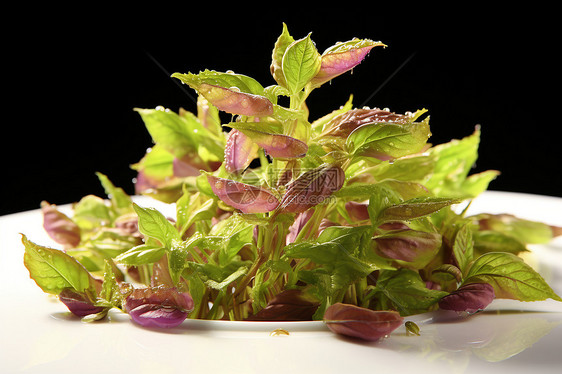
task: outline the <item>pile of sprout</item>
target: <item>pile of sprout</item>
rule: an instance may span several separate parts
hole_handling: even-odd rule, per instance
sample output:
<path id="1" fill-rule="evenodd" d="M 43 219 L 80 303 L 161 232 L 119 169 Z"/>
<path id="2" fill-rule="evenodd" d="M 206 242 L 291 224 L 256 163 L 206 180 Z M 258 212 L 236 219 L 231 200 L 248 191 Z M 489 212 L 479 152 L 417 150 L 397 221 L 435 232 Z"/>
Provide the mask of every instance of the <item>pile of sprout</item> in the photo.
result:
<path id="1" fill-rule="evenodd" d="M 458 208 L 483 192 L 499 173 L 493 170 L 470 174 L 478 152 L 480 128 L 463 138 L 436 145 L 429 143 L 431 133 L 426 109 L 399 114 L 383 108 L 354 108 L 353 96 L 339 108 L 311 121 L 305 101 L 313 91 L 360 64 L 373 48 L 385 48 L 383 43 L 361 38 L 337 43 L 320 55 L 310 35 L 295 41 L 285 25 L 274 46 L 270 71 L 275 83 L 266 87 L 247 75 L 213 71 L 171 75 L 197 93 L 197 112 L 136 108 L 155 144 L 133 167 L 138 173 L 135 192 L 174 205 L 176 214 L 170 218 L 155 208 L 141 206 L 105 175 L 97 173 L 107 197 L 89 195 L 72 205 L 72 215 L 65 215 L 56 206 L 43 201 L 44 226 L 48 234 L 64 248 L 57 249 L 35 244 L 22 235 L 25 252 L 24 262 L 32 278 L 45 293 L 57 295 L 70 311 L 87 321 L 103 320 L 114 307 L 130 315 L 133 322 L 149 327 L 177 327 L 187 319 L 212 319 L 246 321 L 292 321 L 323 320 L 334 332 L 374 341 L 401 326 L 407 316 L 442 309 L 470 315 L 484 309 L 495 298 L 535 301 L 551 298 L 562 301 L 539 274 L 518 256 L 532 243 L 546 243 L 561 232 L 559 228 L 505 214 L 468 215 Z M 221 124 L 221 112 L 231 119 Z"/>

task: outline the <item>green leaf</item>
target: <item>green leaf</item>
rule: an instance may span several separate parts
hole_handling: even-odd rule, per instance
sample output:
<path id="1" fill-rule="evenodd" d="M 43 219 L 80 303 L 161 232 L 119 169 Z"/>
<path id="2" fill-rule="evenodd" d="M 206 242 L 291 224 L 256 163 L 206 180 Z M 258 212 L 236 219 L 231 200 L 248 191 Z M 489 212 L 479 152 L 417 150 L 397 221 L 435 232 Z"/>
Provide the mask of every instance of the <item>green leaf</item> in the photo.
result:
<path id="1" fill-rule="evenodd" d="M 85 268 L 74 258 L 59 250 L 38 245 L 28 240 L 26 236 L 22 234 L 22 242 L 25 248 L 24 259 L 24 264 L 29 271 L 31 277 L 44 292 L 57 295 L 65 289 L 69 288 L 79 293 L 91 295 L 95 295 L 96 291 L 95 280 Z"/>
<path id="2" fill-rule="evenodd" d="M 553 237 L 553 230 L 549 225 L 541 222 L 524 219 L 510 214 L 491 214 L 483 213 L 470 217 L 484 230 L 493 230 L 512 237 L 525 244 L 544 244 L 549 242 Z"/>
<path id="3" fill-rule="evenodd" d="M 360 169 L 361 173 L 372 175 L 377 180 L 381 181 L 386 179 L 390 179 L 404 181 L 420 182 L 422 183 L 432 175 L 436 162 L 434 157 L 424 153 L 388 161 L 385 161 L 366 169 Z"/>
<path id="4" fill-rule="evenodd" d="M 285 52 L 289 46 L 294 42 L 294 38 L 291 36 L 285 23 L 283 23 L 283 29 L 281 34 L 278 38 L 274 46 L 272 55 L 271 72 L 273 77 L 279 86 L 286 88 L 287 87 L 285 77 L 283 73 L 282 62 Z"/>
<path id="5" fill-rule="evenodd" d="M 99 172 L 95 172 L 97 176 L 113 206 L 120 213 L 132 211 L 131 206 L 132 202 L 130 196 L 121 188 L 114 185 L 107 176 Z"/>
<path id="6" fill-rule="evenodd" d="M 197 90 L 204 84 L 230 89 L 234 88 L 238 91 L 246 94 L 263 95 L 264 89 L 262 85 L 256 80 L 248 76 L 231 72 L 222 72 L 206 70 L 198 74 L 186 73 L 188 74 L 175 73 L 171 76 L 178 79 L 192 88 Z"/>
<path id="7" fill-rule="evenodd" d="M 106 260 L 104 268 L 104 276 L 101 290 L 99 296 L 100 300 L 96 303 L 96 306 L 105 306 L 108 308 L 115 307 L 121 309 L 123 302 L 123 297 L 120 290 L 113 268 L 112 264 Z"/>
<path id="8" fill-rule="evenodd" d="M 221 266 L 214 264 L 205 264 L 190 262 L 187 265 L 189 269 L 193 270 L 208 287 L 218 290 L 222 290 L 230 284 L 234 282 L 248 271 L 248 262 L 242 261 L 233 261 L 226 266 Z"/>
<path id="9" fill-rule="evenodd" d="M 292 43 L 286 50 L 283 56 L 282 63 L 282 67 L 287 87 L 291 95 L 294 95 L 301 91 L 318 72 L 321 65 L 321 57 L 309 35 Z"/>
<path id="10" fill-rule="evenodd" d="M 428 197 L 429 193 L 423 185 L 413 182 L 394 180 L 389 179 L 375 183 L 353 183 L 345 185 L 338 191 L 334 193 L 336 197 L 350 198 L 356 200 L 366 199 L 375 195 L 388 194 L 399 199 L 409 200 L 415 198 Z"/>
<path id="11" fill-rule="evenodd" d="M 380 307 L 384 309 L 390 306 L 398 311 L 402 316 L 406 316 L 426 312 L 442 298 L 449 293 L 442 291 L 434 290 L 426 288 L 425 283 L 421 278 L 418 272 L 406 269 L 388 270 L 382 271 L 377 282 L 376 288 L 380 303 L 382 303 Z"/>
<path id="12" fill-rule="evenodd" d="M 406 221 L 426 216 L 436 212 L 445 207 L 461 202 L 463 200 L 456 199 L 433 197 L 423 197 L 421 198 L 416 198 L 408 200 L 404 202 L 386 207 L 380 214 L 378 218 L 381 223 L 393 221 Z"/>
<path id="13" fill-rule="evenodd" d="M 180 159 L 186 157 L 190 158 L 193 164 L 199 164 L 211 161 L 222 161 L 224 150 L 224 139 L 215 136 L 204 127 L 196 116 L 189 112 L 184 112 L 180 115 L 168 109 L 159 108 L 153 109 L 138 109 L 135 110 L 140 114 L 143 121 L 153 140 L 156 144 Z"/>
<path id="14" fill-rule="evenodd" d="M 331 278 L 330 282 L 333 293 L 344 290 L 354 281 L 369 274 L 382 264 L 372 250 L 371 233 L 371 226 L 346 227 L 340 226 L 333 226 L 324 230 L 315 242 L 304 242 L 288 245 L 285 249 L 285 255 L 289 258 L 306 258 L 321 266 Z"/>
<path id="15" fill-rule="evenodd" d="M 158 180 L 163 180 L 173 176 L 173 169 L 174 155 L 166 150 L 161 146 L 156 144 L 144 155 L 140 161 L 132 166 L 133 170 L 142 171 L 148 178 L 152 178 Z"/>
<path id="16" fill-rule="evenodd" d="M 139 230 L 145 236 L 156 239 L 165 247 L 171 247 L 173 240 L 179 240 L 181 239 L 177 230 L 172 223 L 157 210 L 154 208 L 143 208 L 134 203 L 133 207 L 139 218 L 138 220 Z"/>
<path id="17" fill-rule="evenodd" d="M 116 257 L 115 260 L 123 264 L 133 266 L 138 266 L 153 263 L 157 261 L 163 256 L 165 252 L 165 248 L 160 246 L 156 246 L 145 244 L 140 245 L 132 248 Z"/>
<path id="18" fill-rule="evenodd" d="M 470 224 L 466 223 L 460 227 L 456 234 L 453 245 L 453 254 L 457 262 L 458 266 L 462 273 L 468 270 L 468 268 L 473 259 L 474 247 L 473 237 Z"/>
<path id="19" fill-rule="evenodd" d="M 411 122 L 406 124 L 386 122 L 380 122 L 361 126 L 352 132 L 347 138 L 346 143 L 349 153 L 356 157 L 371 157 L 383 160 L 392 159 L 416 153 L 422 150 L 431 134 L 430 132 L 428 119 L 418 122 Z"/>
<path id="20" fill-rule="evenodd" d="M 253 239 L 253 231 L 254 225 L 246 221 L 243 215 L 237 213 L 219 222 L 211 228 L 209 235 L 212 235 L 220 241 L 214 241 L 217 245 L 212 248 L 218 251 L 218 255 L 219 263 L 225 265 L 231 262 L 238 253 L 244 246 L 252 243 Z"/>
<path id="21" fill-rule="evenodd" d="M 190 193 L 184 187 L 183 195 L 176 201 L 176 226 L 179 232 L 183 234 L 190 226 L 199 221 L 204 220 L 210 220 L 215 216 L 217 208 L 217 204 L 215 199 L 212 199 L 200 193 Z"/>
<path id="22" fill-rule="evenodd" d="M 501 232 L 489 230 L 482 230 L 473 232 L 474 242 L 474 248 L 479 254 L 490 252 L 506 252 L 516 254 L 528 251 L 524 243 L 514 237 Z"/>
<path id="23" fill-rule="evenodd" d="M 205 283 L 210 287 L 217 290 L 221 290 L 237 280 L 237 279 L 241 277 L 247 273 L 248 267 L 244 266 L 241 266 L 235 271 L 222 280 L 223 281 L 218 282 L 212 279 L 210 279 L 206 282 Z"/>
<path id="24" fill-rule="evenodd" d="M 110 224 L 113 220 L 113 218 L 109 208 L 103 198 L 92 195 L 86 195 L 77 203 L 73 206 L 73 215 L 72 220 L 79 226 L 81 230 L 89 230 Z"/>
<path id="25" fill-rule="evenodd" d="M 478 150 L 481 132 L 478 126 L 471 135 L 461 139 L 454 139 L 447 143 L 441 144 L 433 147 L 428 150 L 428 154 L 436 160 L 434 171 L 430 178 L 424 183 L 436 196 L 461 197 L 465 198 L 474 197 L 486 190 L 490 182 L 498 176 L 499 172 L 491 170 L 469 176 L 468 175 L 478 157 Z"/>
<path id="26" fill-rule="evenodd" d="M 494 287 L 496 298 L 503 298 L 514 299 L 522 301 L 536 301 L 545 300 L 551 298 L 558 301 L 562 300 L 550 287 L 539 274 L 519 257 L 513 254 L 500 252 L 490 252 L 482 255 L 474 262 L 470 268 L 463 284 L 474 283 L 488 283 Z"/>

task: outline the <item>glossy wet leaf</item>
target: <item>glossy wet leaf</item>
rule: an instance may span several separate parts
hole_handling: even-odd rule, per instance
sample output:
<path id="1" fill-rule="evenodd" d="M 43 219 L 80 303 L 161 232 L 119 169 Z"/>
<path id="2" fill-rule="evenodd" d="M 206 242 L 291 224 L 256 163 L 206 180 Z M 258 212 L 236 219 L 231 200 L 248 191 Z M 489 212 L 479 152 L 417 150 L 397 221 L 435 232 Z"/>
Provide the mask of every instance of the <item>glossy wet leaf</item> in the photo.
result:
<path id="1" fill-rule="evenodd" d="M 225 168 L 228 172 L 233 173 L 246 169 L 254 159 L 258 157 L 259 145 L 252 140 L 252 139 L 242 132 L 236 129 L 232 129 L 228 136 L 225 148 Z"/>
<path id="2" fill-rule="evenodd" d="M 94 279 L 86 269 L 73 257 L 59 250 L 39 245 L 32 242 L 24 235 L 22 235 L 22 242 L 25 248 L 24 259 L 24 264 L 28 270 L 31 277 L 44 292 L 57 295 L 66 289 L 69 289 L 81 294 L 96 294 L 96 283 Z"/>
<path id="3" fill-rule="evenodd" d="M 392 333 L 395 329 L 402 325 L 403 319 L 398 312 L 392 311 L 380 311 L 372 310 L 349 304 L 337 303 L 328 307 L 324 315 L 324 323 L 335 333 L 368 341 L 375 341 L 387 336 Z"/>
<path id="4" fill-rule="evenodd" d="M 487 283 L 493 286 L 496 298 L 501 298 L 514 299 L 522 301 L 532 301 L 545 300 L 549 298 L 560 301 L 562 300 L 551 288 L 542 277 L 530 266 L 524 262 L 522 258 L 510 253 L 496 252 L 490 252 L 482 255 L 473 262 L 465 278 L 464 284 L 475 283 Z"/>
<path id="5" fill-rule="evenodd" d="M 321 57 L 309 35 L 306 37 L 295 41 L 288 46 L 283 55 L 282 62 L 282 68 L 286 86 L 292 96 L 301 91 L 316 74 L 320 70 L 321 62 Z"/>
<path id="6" fill-rule="evenodd" d="M 170 328 L 178 326 L 187 318 L 188 314 L 194 307 L 193 300 L 189 294 L 185 292 L 180 292 L 174 288 L 160 286 L 135 289 L 127 298 L 125 304 L 126 311 L 131 317 L 134 322 L 144 327 Z"/>
<path id="7" fill-rule="evenodd" d="M 122 264 L 133 266 L 145 265 L 146 264 L 151 264 L 159 260 L 164 254 L 166 250 L 164 247 L 159 246 L 155 246 L 144 244 L 140 245 L 132 248 L 116 257 L 116 261 Z"/>
<path id="8" fill-rule="evenodd" d="M 387 122 L 404 124 L 410 122 L 414 119 L 413 115 L 409 115 L 397 114 L 386 110 L 375 108 L 376 109 L 359 108 L 355 109 L 352 109 L 336 116 L 323 126 L 322 136 L 332 136 L 339 137 L 346 139 L 353 131 L 362 126 L 374 123 L 380 123 Z"/>
<path id="9" fill-rule="evenodd" d="M 133 204 L 134 209 L 139 218 L 139 229 L 142 234 L 148 237 L 158 240 L 162 246 L 170 247 L 173 241 L 180 239 L 179 233 L 172 223 L 159 211 L 157 209 L 150 207 L 142 207 L 137 204 Z"/>
<path id="10" fill-rule="evenodd" d="M 263 96 L 264 89 L 255 79 L 241 74 L 227 73 L 206 70 L 196 75 L 191 73 L 185 74 L 176 73 L 171 76 L 188 85 L 202 95 L 212 104 L 219 109 L 228 113 L 257 117 L 268 116 L 273 114 L 273 105 L 270 100 Z"/>
<path id="11" fill-rule="evenodd" d="M 284 212 L 301 213 L 318 204 L 323 203 L 329 198 L 331 194 L 340 189 L 343 185 L 345 178 L 345 172 L 338 166 L 328 165 L 324 165 L 317 168 L 307 171 L 302 174 L 294 181 L 289 184 L 281 201 L 281 208 Z"/>
<path id="12" fill-rule="evenodd" d="M 206 175 L 212 189 L 218 198 L 228 205 L 245 213 L 262 213 L 269 212 L 276 209 L 279 204 L 279 202 L 273 194 L 264 188 L 259 187 L 227 179 L 215 177 L 211 175 Z"/>
<path id="13" fill-rule="evenodd" d="M 246 128 L 240 128 L 240 131 L 249 138 L 249 139 L 263 148 L 268 155 L 274 158 L 287 159 L 301 158 L 305 156 L 308 150 L 308 146 L 305 142 L 290 136 L 281 134 L 264 132 Z"/>
<path id="14" fill-rule="evenodd" d="M 361 126 L 354 130 L 346 139 L 346 145 L 349 153 L 357 157 L 362 157 L 375 158 L 383 161 L 418 153 L 424 149 L 431 134 L 428 121 L 427 119 L 420 122 L 409 122 L 404 124 L 400 123 L 385 122 L 373 123 Z"/>
<path id="15" fill-rule="evenodd" d="M 318 72 L 312 81 L 313 87 L 317 87 L 350 70 L 359 65 L 371 50 L 373 48 L 379 46 L 386 47 L 383 43 L 365 39 L 354 39 L 343 43 L 338 43 L 324 51 L 321 57 L 321 65 Z"/>
<path id="16" fill-rule="evenodd" d="M 185 112 L 181 115 L 169 109 L 158 107 L 154 109 L 135 109 L 140 115 L 155 144 L 170 153 L 175 157 L 184 160 L 186 156 L 190 161 L 191 165 L 207 170 L 209 162 L 216 161 L 222 161 L 224 150 L 224 138 L 212 134 L 204 127 L 196 116 L 189 112 Z"/>
<path id="17" fill-rule="evenodd" d="M 79 317 L 84 317 L 90 315 L 100 313 L 105 309 L 102 307 L 96 306 L 85 294 L 77 292 L 69 288 L 62 291 L 58 296 L 60 301 L 68 308 L 71 313 Z"/>
<path id="18" fill-rule="evenodd" d="M 486 283 L 471 283 L 462 286 L 448 295 L 442 298 L 439 302 L 439 307 L 444 310 L 451 310 L 459 312 L 465 312 L 472 314 L 485 309 L 495 298 L 494 288 L 490 285 Z"/>

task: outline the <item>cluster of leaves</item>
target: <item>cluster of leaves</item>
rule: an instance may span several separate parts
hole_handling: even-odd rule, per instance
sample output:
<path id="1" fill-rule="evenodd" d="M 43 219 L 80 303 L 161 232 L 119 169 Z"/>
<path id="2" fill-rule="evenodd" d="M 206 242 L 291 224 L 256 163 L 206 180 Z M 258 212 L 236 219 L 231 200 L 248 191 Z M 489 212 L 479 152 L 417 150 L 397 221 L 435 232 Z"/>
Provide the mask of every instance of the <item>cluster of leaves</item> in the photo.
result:
<path id="1" fill-rule="evenodd" d="M 374 47 L 384 47 L 384 43 L 361 39 L 336 44 L 320 55 L 310 35 L 296 41 L 285 26 L 274 47 L 270 69 L 276 84 L 265 87 L 247 75 L 206 70 L 198 73 L 172 75 L 198 93 L 197 113 L 164 109 L 137 109 L 155 144 L 133 168 L 138 171 L 137 192 L 175 205 L 176 217 L 166 217 L 156 209 L 139 206 L 104 175 L 97 174 L 107 193 L 107 200 L 88 195 L 74 205 L 72 218 L 61 213 L 55 206 L 44 203 L 45 229 L 66 251 L 45 248 L 22 238 L 26 248 L 25 263 L 32 277 L 45 292 L 56 294 L 74 312 L 89 319 L 100 319 L 113 307 L 130 314 L 134 321 L 147 326 L 175 326 L 187 318 L 244 320 L 324 320 L 334 331 L 365 338 L 377 338 L 396 328 L 406 316 L 440 308 L 472 313 L 485 308 L 495 297 L 529 301 L 551 299 L 561 300 L 534 269 L 517 256 L 531 243 L 545 243 L 555 235 L 552 227 L 506 215 L 468 215 L 453 208 L 483 192 L 499 172 L 492 170 L 469 175 L 477 156 L 480 134 L 479 128 L 464 138 L 437 145 L 427 143 L 431 135 L 426 109 L 398 114 L 385 109 L 354 108 L 352 97 L 339 108 L 311 122 L 305 101 L 316 88 L 359 65 Z M 231 115 L 231 121 L 221 125 L 220 111 Z"/>

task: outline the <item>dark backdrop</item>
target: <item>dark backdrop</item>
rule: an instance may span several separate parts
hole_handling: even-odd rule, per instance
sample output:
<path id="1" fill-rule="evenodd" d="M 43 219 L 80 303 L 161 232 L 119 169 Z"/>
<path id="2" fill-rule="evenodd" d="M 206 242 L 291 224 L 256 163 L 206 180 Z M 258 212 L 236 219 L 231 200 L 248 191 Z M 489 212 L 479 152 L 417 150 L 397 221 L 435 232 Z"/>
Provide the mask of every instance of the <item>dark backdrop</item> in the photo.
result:
<path id="1" fill-rule="evenodd" d="M 429 112 L 434 144 L 470 135 L 477 124 L 483 129 L 480 156 L 474 171 L 496 169 L 502 172 L 489 189 L 550 195 L 562 197 L 562 187 L 558 103 L 556 25 L 546 19 L 553 11 L 546 9 L 500 9 L 494 12 L 484 8 L 460 8 L 425 11 L 407 6 L 390 9 L 347 4 L 340 11 L 335 7 L 305 11 L 293 5 L 262 5 L 245 14 L 216 4 L 207 10 L 195 9 L 185 2 L 183 6 L 166 8 L 156 4 L 117 13 L 110 9 L 84 9 L 67 13 L 43 14 L 39 11 L 21 22 L 17 36 L 8 38 L 9 60 L 15 64 L 4 71 L 13 102 L 6 108 L 2 157 L 5 166 L 0 214 L 36 208 L 43 199 L 56 204 L 71 203 L 90 193 L 104 196 L 94 172 L 100 171 L 129 193 L 133 192 L 131 164 L 137 162 L 152 142 L 139 116 L 132 110 L 136 107 L 152 108 L 161 105 L 177 111 L 179 107 L 194 111 L 193 93 L 169 77 L 174 72 L 197 72 L 206 68 L 250 75 L 266 86 L 274 83 L 269 73 L 271 51 L 285 21 L 294 39 L 305 37 L 310 31 L 320 53 L 336 42 L 358 37 L 380 40 L 389 46 L 385 49 L 377 48 L 354 70 L 313 92 L 309 100 L 312 119 L 343 104 L 352 92 L 356 106 L 387 107 L 397 112 L 427 108 Z"/>

